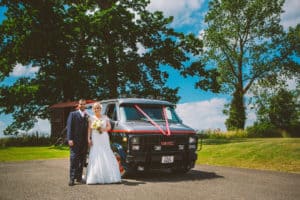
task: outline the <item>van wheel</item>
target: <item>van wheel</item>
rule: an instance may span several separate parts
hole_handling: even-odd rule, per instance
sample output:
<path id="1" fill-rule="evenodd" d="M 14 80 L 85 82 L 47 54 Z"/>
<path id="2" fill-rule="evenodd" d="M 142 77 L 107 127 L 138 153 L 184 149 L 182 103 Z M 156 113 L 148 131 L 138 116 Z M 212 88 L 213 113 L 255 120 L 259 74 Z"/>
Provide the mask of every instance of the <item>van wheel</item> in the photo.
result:
<path id="1" fill-rule="evenodd" d="M 191 168 L 189 165 L 187 166 L 181 167 L 177 167 L 172 169 L 172 172 L 178 174 L 184 174 L 188 172 Z"/>
<path id="2" fill-rule="evenodd" d="M 118 152 L 114 152 L 114 154 L 118 162 L 119 166 L 120 173 L 122 178 L 129 177 L 127 176 L 131 174 L 135 171 L 132 168 L 122 163 L 125 163 L 121 161 L 123 160 L 122 159 Z"/>
<path id="3" fill-rule="evenodd" d="M 121 176 L 122 176 L 122 178 L 125 173 L 125 169 L 122 164 L 120 155 L 116 152 L 114 152 L 114 154 L 116 158 L 118 163 Z"/>

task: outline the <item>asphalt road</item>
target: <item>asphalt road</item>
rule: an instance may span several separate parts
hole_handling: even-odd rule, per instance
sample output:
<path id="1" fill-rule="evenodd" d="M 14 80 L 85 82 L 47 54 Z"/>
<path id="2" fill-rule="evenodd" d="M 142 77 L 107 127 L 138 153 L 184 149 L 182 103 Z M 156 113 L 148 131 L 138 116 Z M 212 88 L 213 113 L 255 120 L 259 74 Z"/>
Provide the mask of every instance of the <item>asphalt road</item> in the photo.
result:
<path id="1" fill-rule="evenodd" d="M 161 199 L 184 200 L 188 199 L 239 200 L 253 200 L 257 199 L 268 200 L 296 200 L 300 199 L 300 174 L 296 174 L 266 171 L 253 170 L 234 168 L 199 165 L 188 173 L 183 175 L 176 175 L 166 171 L 153 171 L 149 173 L 137 175 L 128 179 L 123 179 L 122 183 L 118 184 L 96 185 L 76 185 L 70 188 L 67 184 L 68 180 L 69 159 L 56 159 L 52 160 L 29 161 L 23 162 L 0 163 L 0 200 L 10 200 L 26 199 L 30 200 L 59 199 L 73 200 L 80 199 L 103 199 L 107 200 L 126 199 L 157 200 Z"/>

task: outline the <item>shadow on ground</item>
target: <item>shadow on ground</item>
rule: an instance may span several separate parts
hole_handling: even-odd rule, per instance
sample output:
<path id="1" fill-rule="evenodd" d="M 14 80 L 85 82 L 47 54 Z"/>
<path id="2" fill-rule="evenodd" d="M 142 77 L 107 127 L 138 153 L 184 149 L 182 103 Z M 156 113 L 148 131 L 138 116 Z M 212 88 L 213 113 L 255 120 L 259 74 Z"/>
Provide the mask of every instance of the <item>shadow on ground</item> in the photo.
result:
<path id="1" fill-rule="evenodd" d="M 144 172 L 135 174 L 130 176 L 122 181 L 123 184 L 128 185 L 140 184 L 144 184 L 147 182 L 175 182 L 188 181 L 203 180 L 220 178 L 224 178 L 225 177 L 215 174 L 217 173 L 197 170 L 192 170 L 185 174 L 174 174 L 167 170 L 154 170 L 152 171 Z M 131 182 L 131 180 L 134 180 L 138 182 L 134 183 L 136 182 Z"/>

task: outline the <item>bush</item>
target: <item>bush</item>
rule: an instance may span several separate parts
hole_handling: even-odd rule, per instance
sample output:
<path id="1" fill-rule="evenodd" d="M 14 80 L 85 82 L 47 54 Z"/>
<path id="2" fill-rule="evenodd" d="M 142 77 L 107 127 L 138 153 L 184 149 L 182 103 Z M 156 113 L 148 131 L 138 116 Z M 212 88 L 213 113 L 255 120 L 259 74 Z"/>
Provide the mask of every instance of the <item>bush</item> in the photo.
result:
<path id="1" fill-rule="evenodd" d="M 230 131 L 224 132 L 221 131 L 217 129 L 218 130 L 214 130 L 208 129 L 210 130 L 203 130 L 197 133 L 199 136 L 200 137 L 206 139 L 226 139 L 243 138 L 247 138 L 248 136 L 247 132 L 243 130 Z"/>
<path id="2" fill-rule="evenodd" d="M 300 137 L 300 122 L 296 123 L 290 126 L 287 131 L 289 132 L 290 137 Z"/>
<path id="3" fill-rule="evenodd" d="M 268 138 L 273 137 L 288 137 L 288 133 L 278 129 L 272 125 L 268 123 L 255 123 L 253 126 L 249 127 L 248 126 L 246 130 L 248 134 L 248 137 L 253 138 L 257 138 L 257 137 L 261 138 L 264 137 Z"/>
<path id="4" fill-rule="evenodd" d="M 37 134 L 35 135 L 25 135 L 13 137 L 3 138 L 0 139 L 0 145 L 1 147 L 20 146 L 44 146 L 51 145 L 53 142 L 51 138 L 47 136 L 40 136 Z"/>

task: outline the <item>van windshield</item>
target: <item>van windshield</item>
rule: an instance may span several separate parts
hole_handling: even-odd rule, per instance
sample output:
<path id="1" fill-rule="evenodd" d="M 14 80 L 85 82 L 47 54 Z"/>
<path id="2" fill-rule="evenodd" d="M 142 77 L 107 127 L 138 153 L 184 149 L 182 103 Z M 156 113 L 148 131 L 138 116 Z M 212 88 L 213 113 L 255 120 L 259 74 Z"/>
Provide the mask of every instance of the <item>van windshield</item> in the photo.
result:
<path id="1" fill-rule="evenodd" d="M 134 105 L 130 104 L 120 105 L 120 113 L 123 119 L 127 121 L 148 121 L 147 117 L 141 113 L 138 109 L 136 109 Z M 139 104 L 138 106 L 142 109 L 142 111 L 148 115 L 153 121 L 160 122 L 165 122 L 162 105 L 143 105 Z M 180 123 L 181 121 L 177 115 L 173 107 L 167 106 L 166 107 L 166 116 L 168 120 L 168 122 L 173 123 Z"/>

